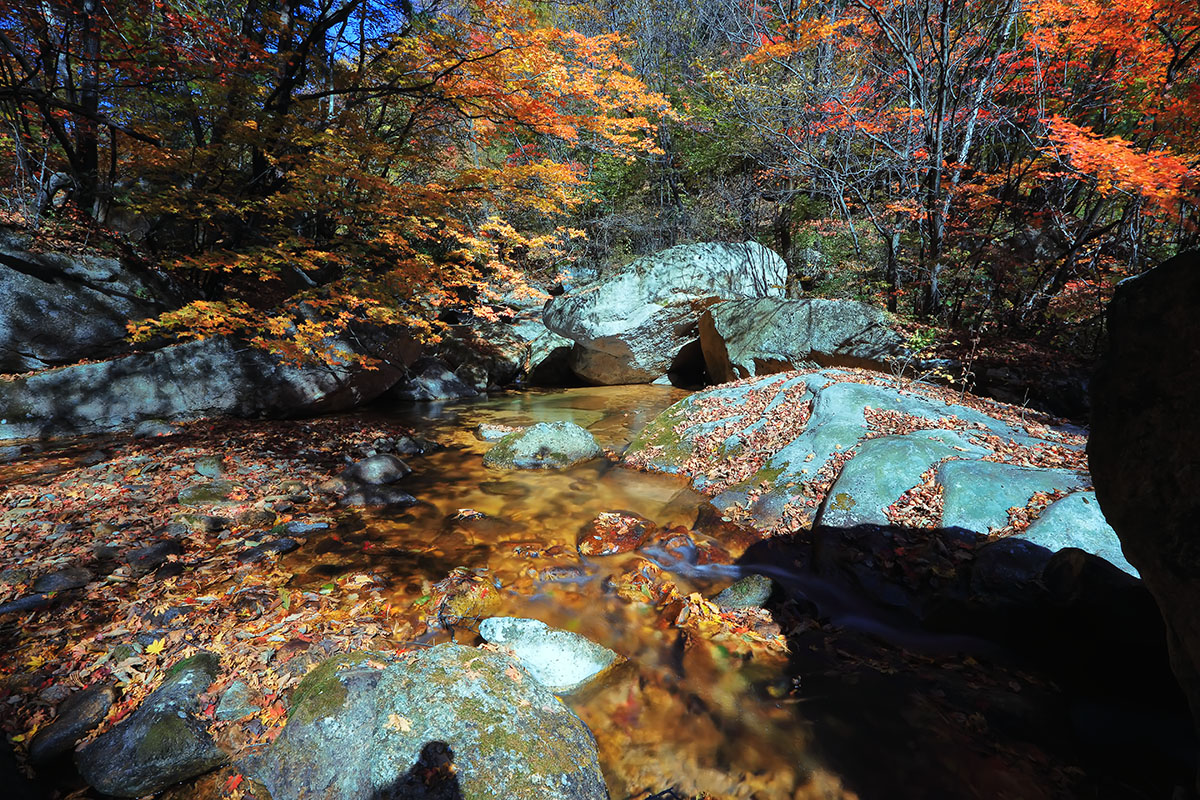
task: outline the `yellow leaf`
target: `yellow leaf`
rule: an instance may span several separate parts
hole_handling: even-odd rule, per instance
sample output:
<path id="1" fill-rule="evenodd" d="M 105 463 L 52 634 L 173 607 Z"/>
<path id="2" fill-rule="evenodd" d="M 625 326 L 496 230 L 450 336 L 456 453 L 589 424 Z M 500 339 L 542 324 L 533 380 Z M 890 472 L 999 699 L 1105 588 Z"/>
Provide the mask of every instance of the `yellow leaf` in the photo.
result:
<path id="1" fill-rule="evenodd" d="M 385 727 L 391 730 L 404 733 L 411 731 L 412 726 L 410 721 L 405 718 L 394 713 L 391 713 Z"/>
<path id="2" fill-rule="evenodd" d="M 164 650 L 165 644 L 165 639 L 161 638 L 154 641 L 146 647 L 146 653 L 154 655 L 160 654 Z"/>

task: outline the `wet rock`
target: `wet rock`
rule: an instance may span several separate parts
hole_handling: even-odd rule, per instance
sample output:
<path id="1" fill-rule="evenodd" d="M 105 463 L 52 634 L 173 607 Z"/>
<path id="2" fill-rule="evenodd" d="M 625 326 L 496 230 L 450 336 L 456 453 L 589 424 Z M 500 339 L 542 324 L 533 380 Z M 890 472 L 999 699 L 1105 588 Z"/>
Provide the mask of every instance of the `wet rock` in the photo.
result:
<path id="1" fill-rule="evenodd" d="M 309 521 L 293 520 L 283 524 L 281 532 L 285 533 L 290 536 L 306 537 L 321 532 L 331 529 L 331 523 L 324 521 Z"/>
<path id="2" fill-rule="evenodd" d="M 396 482 L 411 474 L 412 470 L 406 463 L 396 456 L 388 454 L 377 454 L 354 463 L 341 472 L 340 478 L 355 483 L 379 486 Z"/>
<path id="3" fill-rule="evenodd" d="M 41 576 L 34 581 L 32 588 L 34 592 L 43 593 L 62 592 L 84 587 L 94 579 L 93 572 L 81 567 L 72 567 L 56 572 Z"/>
<path id="4" fill-rule="evenodd" d="M 693 533 L 682 527 L 678 527 L 660 533 L 642 549 L 648 554 L 661 555 L 677 563 L 672 568 L 682 565 L 697 566 L 716 564 L 730 564 L 733 560 L 730 554 L 720 543 L 698 533 Z"/>
<path id="5" fill-rule="evenodd" d="M 577 538 L 577 549 L 581 556 L 604 556 L 634 551 L 641 547 L 658 528 L 652 521 L 632 512 L 603 512 L 582 527 Z"/>
<path id="6" fill-rule="evenodd" d="M 538 620 L 512 617 L 492 617 L 481 622 L 479 632 L 486 642 L 501 646 L 513 652 L 524 668 L 541 684 L 557 694 L 565 694 L 577 690 L 611 668 L 621 659 L 616 653 L 580 635 L 550 627 Z"/>
<path id="7" fill-rule="evenodd" d="M 472 318 L 468 323 L 449 326 L 442 335 L 442 340 L 436 347 L 437 356 L 446 363 L 460 379 L 478 391 L 499 389 L 514 383 L 527 360 L 530 348 L 529 343 L 508 325 L 500 322 L 495 323 Z"/>
<path id="8" fill-rule="evenodd" d="M 607 796 L 593 738 L 581 721 L 507 655 L 454 645 L 440 645 L 394 659 L 369 652 L 338 657 L 315 668 L 295 690 L 285 729 L 264 756 L 242 766 L 245 772 L 265 786 L 274 800 L 297 800 L 314 797 L 491 800 L 605 800 Z"/>
<path id="9" fill-rule="evenodd" d="M 561 565 L 545 568 L 538 573 L 539 580 L 545 582 L 583 582 L 589 579 L 589 574 L 583 567 L 572 565 Z"/>
<path id="10" fill-rule="evenodd" d="M 479 438 L 485 441 L 497 441 L 510 434 L 519 432 L 525 429 L 524 427 L 490 423 L 481 423 L 476 430 Z"/>
<path id="11" fill-rule="evenodd" d="M 215 718 L 222 721 L 235 720 L 257 713 L 260 709 L 254 702 L 257 698 L 256 693 L 243 681 L 238 680 L 233 682 L 221 695 L 215 710 Z"/>
<path id="12" fill-rule="evenodd" d="M 173 556 L 177 557 L 183 554 L 182 544 L 175 540 L 165 540 L 149 546 L 128 551 L 125 555 L 124 559 L 135 576 L 144 575 L 162 566 Z"/>
<path id="13" fill-rule="evenodd" d="M 4 603 L 0 605 L 0 615 L 16 613 L 26 613 L 48 607 L 54 604 L 57 598 L 52 594 L 32 594 Z"/>
<path id="14" fill-rule="evenodd" d="M 54 720 L 40 729 L 31 742 L 29 750 L 30 762 L 36 765 L 44 765 L 71 751 L 78 742 L 105 719 L 115 700 L 114 690 L 106 686 L 95 686 L 74 693 L 61 705 Z"/>
<path id="15" fill-rule="evenodd" d="M 80 774 L 88 784 L 105 794 L 121 797 L 139 797 L 157 792 L 171 785 L 205 773 L 227 761 L 225 754 L 216 747 L 203 722 L 196 716 L 200 695 L 217 676 L 218 658 L 210 653 L 201 653 L 177 664 L 170 669 L 162 686 L 148 697 L 132 714 L 77 752 L 75 758 Z"/>
<path id="16" fill-rule="evenodd" d="M 487 568 L 470 569 L 465 567 L 457 567 L 444 579 L 433 585 L 430 624 L 449 629 L 467 620 L 473 620 L 488 616 L 496 611 L 500 605 L 499 583 L 491 577 Z"/>
<path id="17" fill-rule="evenodd" d="M 264 509 L 252 509 L 238 513 L 234 519 L 237 525 L 256 528 L 269 528 L 276 524 L 277 517 L 274 512 Z"/>
<path id="18" fill-rule="evenodd" d="M 263 560 L 272 555 L 278 555 L 292 552 L 300 546 L 297 541 L 288 537 L 283 537 L 267 542 L 248 549 L 237 555 L 238 560 L 244 563 L 251 563 Z"/>
<path id="19" fill-rule="evenodd" d="M 230 497 L 237 487 L 233 482 L 226 480 L 214 480 L 209 482 L 188 486 L 181 490 L 177 497 L 177 502 L 182 505 L 198 506 L 224 504 L 230 502 Z"/>
<path id="20" fill-rule="evenodd" d="M 403 508 L 415 505 L 418 501 L 415 497 L 392 486 L 378 486 L 364 485 L 353 489 L 339 500 L 343 506 L 358 507 L 380 507 Z"/>
<path id="21" fill-rule="evenodd" d="M 484 456 L 485 466 L 514 469 L 561 469 L 599 456 L 603 453 L 591 434 L 573 423 L 559 421 L 552 423 L 538 423 L 522 431 L 510 434 L 499 440 Z"/>
<path id="22" fill-rule="evenodd" d="M 756 607 L 761 608 L 767 601 L 774 589 L 774 583 L 769 577 L 759 574 L 751 574 L 745 576 L 715 596 L 714 601 L 721 609 L 736 609 Z"/>

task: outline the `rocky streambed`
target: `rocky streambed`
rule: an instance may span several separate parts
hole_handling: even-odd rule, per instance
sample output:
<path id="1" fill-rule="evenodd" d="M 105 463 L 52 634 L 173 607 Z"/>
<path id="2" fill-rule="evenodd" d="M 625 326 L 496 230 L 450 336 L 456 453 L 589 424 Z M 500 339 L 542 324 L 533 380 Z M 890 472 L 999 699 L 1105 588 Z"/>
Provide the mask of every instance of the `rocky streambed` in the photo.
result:
<path id="1" fill-rule="evenodd" d="M 827 370 L 754 378 L 695 394 L 649 386 L 543 391 L 294 422 L 205 422 L 143 429 L 144 438 L 119 436 L 11 447 L 0 470 L 3 550 L 0 617 L 3 724 L 19 765 L 37 778 L 11 777 L 30 796 L 302 797 L 755 797 L 1160 797 L 1187 780 L 1192 747 L 1184 705 L 1170 679 L 1158 616 L 1090 498 L 1082 432 L 1006 407 L 868 372 Z"/>

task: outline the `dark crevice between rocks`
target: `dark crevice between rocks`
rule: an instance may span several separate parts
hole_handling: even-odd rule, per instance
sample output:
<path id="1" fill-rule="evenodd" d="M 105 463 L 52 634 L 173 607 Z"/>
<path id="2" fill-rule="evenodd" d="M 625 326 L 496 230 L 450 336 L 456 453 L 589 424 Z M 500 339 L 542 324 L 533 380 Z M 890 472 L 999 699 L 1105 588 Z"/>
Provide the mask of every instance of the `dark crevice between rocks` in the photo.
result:
<path id="1" fill-rule="evenodd" d="M 674 387 L 690 390 L 698 390 L 709 384 L 709 378 L 700 341 L 696 339 L 684 345 L 676 355 L 667 372 L 667 378 Z"/>

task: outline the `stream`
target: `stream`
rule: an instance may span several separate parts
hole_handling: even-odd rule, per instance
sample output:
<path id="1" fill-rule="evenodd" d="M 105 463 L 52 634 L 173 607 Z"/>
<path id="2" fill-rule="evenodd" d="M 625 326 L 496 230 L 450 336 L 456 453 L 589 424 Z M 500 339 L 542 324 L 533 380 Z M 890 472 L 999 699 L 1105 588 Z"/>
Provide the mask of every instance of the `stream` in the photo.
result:
<path id="1" fill-rule="evenodd" d="M 475 434 L 481 423 L 515 426 L 566 419 L 590 430 L 603 448 L 617 455 L 657 414 L 685 394 L 671 387 L 619 386 L 524 392 L 447 405 L 426 405 L 384 416 L 444 445 L 443 449 L 410 460 L 415 470 L 403 486 L 423 502 L 408 510 L 367 515 L 360 536 L 311 543 L 285 559 L 300 585 L 313 586 L 350 571 L 369 569 L 390 577 L 393 604 L 416 609 L 428 597 L 431 585 L 459 566 L 484 569 L 503 587 L 497 615 L 527 616 L 583 635 L 630 659 L 623 669 L 565 699 L 595 734 L 612 798 L 642 798 L 672 788 L 678 797 L 757 798 L 1140 796 L 1126 775 L 1082 774 L 1077 737 L 1066 721 L 1074 711 L 1057 686 L 993 644 L 967 636 L 941 635 L 915 629 L 812 575 L 804 549 L 760 543 L 742 556 L 747 543 L 723 543 L 740 558 L 736 564 L 704 565 L 649 555 L 687 593 L 711 596 L 745 573 L 771 574 L 784 598 L 776 612 L 790 646 L 787 656 L 741 656 L 673 627 L 648 604 L 627 602 L 613 592 L 611 583 L 639 554 L 583 559 L 575 549 L 578 531 L 602 511 L 632 511 L 664 527 L 693 527 L 705 499 L 678 476 L 632 471 L 603 458 L 561 471 L 492 470 L 481 459 L 491 445 Z M 478 642 L 472 630 L 456 631 L 458 641 Z M 439 632 L 425 641 L 444 641 L 448 635 Z"/>
<path id="2" fill-rule="evenodd" d="M 1162 798 L 1189 772 L 1194 743 L 1171 679 L 1132 646 L 1118 616 L 1102 614 L 1096 631 L 1033 621 L 1018 649 L 965 630 L 932 631 L 815 573 L 806 537 L 762 540 L 755 531 L 727 523 L 683 477 L 618 467 L 619 456 L 635 435 L 686 392 L 657 385 L 510 392 L 473 401 L 366 410 L 327 419 L 348 430 L 410 430 L 442 447 L 406 459 L 414 471 L 400 485 L 420 502 L 402 510 L 373 509 L 338 512 L 337 524 L 278 560 L 289 586 L 316 598 L 336 581 L 366 574 L 376 577 L 395 619 L 411 626 L 419 646 L 447 641 L 480 644 L 472 622 L 448 630 L 426 626 L 435 585 L 460 568 L 476 570 L 501 590 L 492 616 L 530 617 L 589 638 L 627 658 L 625 664 L 563 699 L 593 731 L 612 800 L 871 798 Z M 766 607 L 786 648 L 730 648 L 680 625 L 675 613 L 617 592 L 618 579 L 648 561 L 660 568 L 681 594 L 710 598 L 744 574 L 768 574 L 777 587 Z M 563 470 L 501 470 L 484 467 L 483 456 L 492 445 L 477 434 L 480 425 L 522 426 L 563 420 L 588 429 L 609 455 Z M 578 555 L 578 533 L 600 513 L 635 512 L 664 529 L 680 527 L 728 552 L 730 558 L 697 559 L 695 551 L 652 549 L 592 559 Z M 101 446 L 119 451 L 128 438 L 114 435 L 42 446 L 0 467 L 0 483 L 39 485 L 78 468 Z M 305 423 L 244 423 L 239 430 L 264 431 L 303 453 Z M 230 773 L 217 773 L 166 793 L 169 800 L 207 799 Z M 177 465 L 162 471 L 173 481 L 188 480 L 189 468 Z M 213 584 L 233 593 L 240 579 L 226 577 Z M 24 642 L 25 631 L 9 624 L 10 642 Z M 157 447 L 186 454 L 169 438 Z"/>

